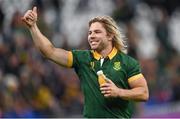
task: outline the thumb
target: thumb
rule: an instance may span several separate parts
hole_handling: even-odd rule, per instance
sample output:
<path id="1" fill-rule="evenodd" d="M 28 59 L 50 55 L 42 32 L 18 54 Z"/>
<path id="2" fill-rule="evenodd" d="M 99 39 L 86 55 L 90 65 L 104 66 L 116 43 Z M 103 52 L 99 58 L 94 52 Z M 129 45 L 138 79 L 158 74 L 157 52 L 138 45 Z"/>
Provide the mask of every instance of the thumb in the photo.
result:
<path id="1" fill-rule="evenodd" d="M 33 12 L 37 13 L 37 7 L 35 5 L 33 8 Z"/>

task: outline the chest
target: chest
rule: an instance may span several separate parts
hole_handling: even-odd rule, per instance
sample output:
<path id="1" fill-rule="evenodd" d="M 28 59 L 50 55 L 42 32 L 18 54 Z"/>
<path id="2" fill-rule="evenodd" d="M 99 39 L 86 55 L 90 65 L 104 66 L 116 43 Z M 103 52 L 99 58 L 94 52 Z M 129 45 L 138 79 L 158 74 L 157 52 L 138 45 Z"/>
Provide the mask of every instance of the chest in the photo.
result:
<path id="1" fill-rule="evenodd" d="M 102 59 L 98 60 L 92 60 L 86 64 L 83 65 L 87 65 L 83 67 L 87 67 L 86 69 L 90 70 L 87 72 L 94 72 L 93 75 L 97 75 L 96 73 L 100 70 L 102 70 L 106 77 L 113 81 L 116 85 L 122 87 L 126 88 L 128 87 L 127 76 L 126 67 L 124 63 L 118 59 L 111 60 L 109 59 Z"/>

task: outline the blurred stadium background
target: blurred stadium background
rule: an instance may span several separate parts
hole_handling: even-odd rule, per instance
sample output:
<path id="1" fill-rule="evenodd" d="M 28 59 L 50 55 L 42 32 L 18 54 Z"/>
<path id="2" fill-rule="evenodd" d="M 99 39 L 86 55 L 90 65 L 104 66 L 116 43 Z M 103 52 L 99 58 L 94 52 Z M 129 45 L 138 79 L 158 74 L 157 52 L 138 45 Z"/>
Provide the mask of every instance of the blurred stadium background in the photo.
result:
<path id="1" fill-rule="evenodd" d="M 134 106 L 134 113 L 133 117 L 180 117 L 180 32 L 180 0 L 0 0 L 0 117 L 82 117 L 83 96 L 80 90 L 80 84 L 78 78 L 72 69 L 67 69 L 57 65 L 50 61 L 46 60 L 34 46 L 29 32 L 22 24 L 20 19 L 23 14 L 35 4 L 38 8 L 38 25 L 43 33 L 53 42 L 56 47 L 61 47 L 68 50 L 73 49 L 89 49 L 87 41 L 88 20 L 93 17 L 99 15 L 108 15 L 113 17 L 117 22 L 122 31 L 126 36 L 128 40 L 129 49 L 129 54 L 139 60 L 142 67 L 142 70 L 147 80 L 150 92 L 150 98 L 148 102 L 142 103 L 136 103 Z"/>

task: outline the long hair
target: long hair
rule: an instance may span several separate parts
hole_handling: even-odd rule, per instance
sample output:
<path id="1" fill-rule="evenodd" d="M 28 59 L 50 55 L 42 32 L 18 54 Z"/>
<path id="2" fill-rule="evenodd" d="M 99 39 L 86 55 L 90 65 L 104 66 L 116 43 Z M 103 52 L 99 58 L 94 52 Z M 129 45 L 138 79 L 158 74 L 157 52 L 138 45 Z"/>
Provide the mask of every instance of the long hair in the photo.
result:
<path id="1" fill-rule="evenodd" d="M 124 37 L 121 33 L 116 23 L 111 17 L 107 16 L 98 16 L 94 18 L 92 18 L 89 22 L 89 27 L 90 27 L 92 23 L 97 22 L 101 23 L 106 30 L 106 31 L 108 35 L 112 35 L 114 36 L 112 40 L 113 46 L 117 48 L 116 49 L 124 53 L 127 53 L 127 47 Z"/>

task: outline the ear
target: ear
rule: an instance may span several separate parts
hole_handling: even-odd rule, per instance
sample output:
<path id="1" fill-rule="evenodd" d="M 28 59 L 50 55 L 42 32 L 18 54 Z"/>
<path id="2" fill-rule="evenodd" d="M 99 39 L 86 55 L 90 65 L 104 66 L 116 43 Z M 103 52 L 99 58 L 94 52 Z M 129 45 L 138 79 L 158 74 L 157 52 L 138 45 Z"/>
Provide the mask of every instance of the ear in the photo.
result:
<path id="1" fill-rule="evenodd" d="M 114 35 L 115 34 L 108 34 L 109 39 L 107 40 L 112 41 L 113 41 Z"/>

